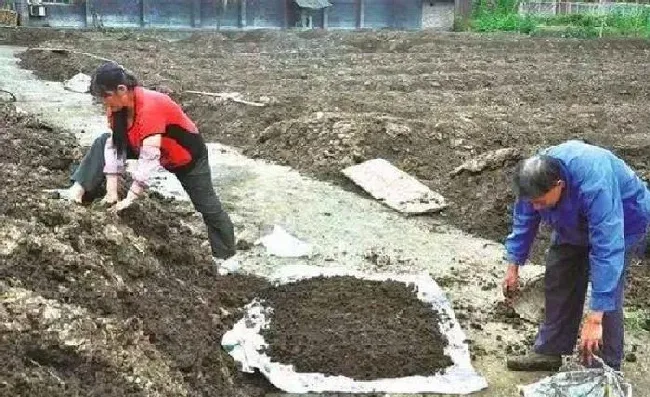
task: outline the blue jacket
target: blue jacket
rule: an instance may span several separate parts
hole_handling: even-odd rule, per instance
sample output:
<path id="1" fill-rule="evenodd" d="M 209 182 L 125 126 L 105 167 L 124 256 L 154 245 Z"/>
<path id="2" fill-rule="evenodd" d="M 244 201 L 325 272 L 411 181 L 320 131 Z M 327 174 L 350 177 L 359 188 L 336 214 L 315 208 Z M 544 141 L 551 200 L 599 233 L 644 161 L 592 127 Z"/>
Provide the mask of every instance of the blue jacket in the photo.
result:
<path id="1" fill-rule="evenodd" d="M 547 149 L 542 153 L 560 160 L 563 166 L 563 180 L 567 183 L 560 200 L 554 208 L 536 211 L 529 202 L 522 200 L 515 201 L 512 231 L 505 243 L 509 262 L 522 265 L 527 259 L 541 220 L 553 227 L 552 244 L 569 244 L 589 247 L 590 277 L 592 289 L 591 309 L 595 311 L 610 311 L 616 309 L 615 290 L 625 267 L 625 251 L 636 244 L 644 237 L 650 218 L 650 193 L 645 184 L 632 169 L 608 150 L 573 140 Z"/>

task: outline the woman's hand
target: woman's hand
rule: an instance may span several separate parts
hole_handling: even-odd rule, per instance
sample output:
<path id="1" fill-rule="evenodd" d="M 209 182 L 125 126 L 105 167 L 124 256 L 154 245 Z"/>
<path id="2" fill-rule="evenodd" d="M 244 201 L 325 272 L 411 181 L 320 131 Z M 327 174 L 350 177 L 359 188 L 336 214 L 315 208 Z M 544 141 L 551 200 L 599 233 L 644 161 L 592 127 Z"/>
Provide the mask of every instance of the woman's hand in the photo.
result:
<path id="1" fill-rule="evenodd" d="M 118 202 L 119 201 L 119 197 L 116 195 L 107 194 L 101 199 L 100 204 L 101 204 L 105 206 L 111 206 Z"/>
<path id="2" fill-rule="evenodd" d="M 128 197 L 123 200 L 119 201 L 115 206 L 114 211 L 117 212 L 123 211 L 123 210 L 127 208 L 132 204 L 134 200 Z"/>
<path id="3" fill-rule="evenodd" d="M 106 193 L 105 197 L 100 202 L 105 205 L 110 205 L 114 204 L 119 201 L 118 189 L 119 181 L 119 174 L 106 174 Z"/>

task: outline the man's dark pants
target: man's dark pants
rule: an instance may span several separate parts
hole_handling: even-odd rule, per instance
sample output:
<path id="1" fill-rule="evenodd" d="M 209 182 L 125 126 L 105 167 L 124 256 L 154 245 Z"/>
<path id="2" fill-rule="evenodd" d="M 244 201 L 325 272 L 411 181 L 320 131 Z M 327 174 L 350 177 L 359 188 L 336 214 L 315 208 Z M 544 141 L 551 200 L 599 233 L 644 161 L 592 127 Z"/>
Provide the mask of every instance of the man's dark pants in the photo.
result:
<path id="1" fill-rule="evenodd" d="M 576 345 L 579 330 L 583 314 L 583 310 L 589 277 L 589 248 L 585 247 L 563 244 L 551 246 L 547 256 L 545 279 L 545 320 L 539 330 L 534 348 L 537 353 L 571 355 Z M 603 320 L 603 340 L 602 349 L 598 354 L 606 364 L 619 371 L 624 351 L 624 333 L 623 310 L 625 271 L 618 283 L 615 296 L 616 302 L 616 310 L 604 313 Z M 633 249 L 626 251 L 625 260 L 625 270 L 633 255 Z"/>

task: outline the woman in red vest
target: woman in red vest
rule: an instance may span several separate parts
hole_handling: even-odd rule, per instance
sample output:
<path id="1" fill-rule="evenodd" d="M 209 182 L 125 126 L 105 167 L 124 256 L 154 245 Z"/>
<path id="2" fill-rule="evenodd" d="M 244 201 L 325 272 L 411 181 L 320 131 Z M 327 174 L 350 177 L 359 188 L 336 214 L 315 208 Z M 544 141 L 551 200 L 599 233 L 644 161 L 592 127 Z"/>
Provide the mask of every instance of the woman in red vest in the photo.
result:
<path id="1" fill-rule="evenodd" d="M 68 190 L 68 198 L 81 203 L 84 194 L 99 190 L 106 182 L 106 195 L 103 200 L 107 204 L 115 204 L 116 210 L 121 211 L 143 195 L 153 171 L 161 166 L 176 176 L 189 196 L 196 210 L 201 213 L 207 228 L 213 256 L 218 259 L 227 259 L 235 254 L 234 228 L 229 216 L 223 209 L 213 187 L 206 146 L 196 126 L 177 104 L 167 95 L 143 88 L 132 74 L 114 61 L 100 66 L 94 74 L 90 90 L 94 96 L 101 99 L 106 109 L 112 134 L 105 134 L 97 138 L 71 178 L 74 183 Z M 125 158 L 138 158 L 137 168 L 133 175 L 133 181 L 125 198 L 120 201 L 118 195 L 118 178 L 125 170 Z"/>

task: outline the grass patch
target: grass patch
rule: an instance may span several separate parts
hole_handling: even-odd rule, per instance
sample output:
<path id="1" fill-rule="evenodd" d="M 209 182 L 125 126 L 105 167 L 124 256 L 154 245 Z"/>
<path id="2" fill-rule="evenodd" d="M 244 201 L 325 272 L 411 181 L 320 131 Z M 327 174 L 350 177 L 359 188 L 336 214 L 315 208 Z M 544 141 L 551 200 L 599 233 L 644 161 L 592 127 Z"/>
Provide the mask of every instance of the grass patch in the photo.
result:
<path id="1" fill-rule="evenodd" d="M 650 311 L 643 309 L 626 309 L 624 313 L 624 322 L 626 330 L 635 331 L 650 331 Z"/>
<path id="2" fill-rule="evenodd" d="M 548 16 L 519 15 L 519 0 L 477 0 L 474 4 L 473 13 L 468 25 L 469 30 L 477 32 L 516 32 L 524 34 L 539 35 L 547 34 L 567 37 L 590 38 L 597 37 L 635 37 L 650 38 L 650 8 L 621 10 L 602 15 L 592 14 L 564 14 Z"/>

